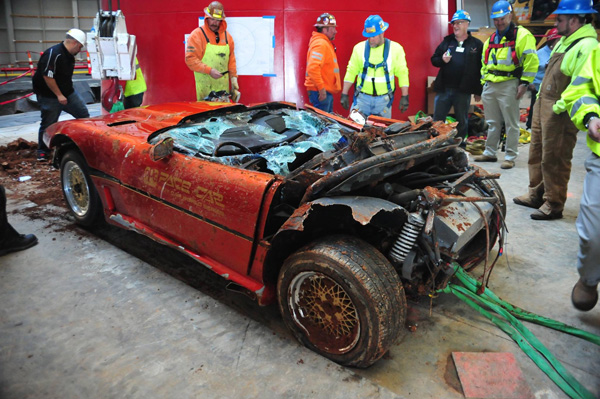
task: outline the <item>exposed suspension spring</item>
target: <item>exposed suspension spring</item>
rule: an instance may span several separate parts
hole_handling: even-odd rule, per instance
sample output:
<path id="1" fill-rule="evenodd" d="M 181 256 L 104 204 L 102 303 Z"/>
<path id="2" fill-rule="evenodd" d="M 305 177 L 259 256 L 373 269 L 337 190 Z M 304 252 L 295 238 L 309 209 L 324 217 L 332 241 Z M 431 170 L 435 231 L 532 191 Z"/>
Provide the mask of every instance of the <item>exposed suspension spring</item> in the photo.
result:
<path id="1" fill-rule="evenodd" d="M 424 219 L 420 213 L 410 213 L 408 218 L 390 251 L 389 255 L 395 262 L 401 263 L 405 260 L 407 255 L 413 248 L 417 239 L 418 238 L 425 223 Z"/>

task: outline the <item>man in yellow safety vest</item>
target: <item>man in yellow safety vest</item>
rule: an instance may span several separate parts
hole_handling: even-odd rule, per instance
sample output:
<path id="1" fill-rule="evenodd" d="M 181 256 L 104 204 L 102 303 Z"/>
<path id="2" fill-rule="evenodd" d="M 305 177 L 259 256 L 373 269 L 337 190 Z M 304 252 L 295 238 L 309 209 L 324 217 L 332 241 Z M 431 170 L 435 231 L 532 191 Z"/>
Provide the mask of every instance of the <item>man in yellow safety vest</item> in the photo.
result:
<path id="1" fill-rule="evenodd" d="M 500 0 L 493 5 L 491 14 L 496 30 L 484 44 L 483 51 L 483 60 L 481 72 L 483 87 L 482 96 L 485 118 L 489 126 L 485 150 L 483 154 L 474 158 L 477 162 L 497 162 L 496 153 L 501 139 L 502 123 L 504 123 L 506 131 L 506 150 L 505 159 L 501 166 L 502 170 L 514 167 L 518 152 L 518 142 L 520 134 L 519 121 L 520 114 L 519 102 L 537 73 L 539 62 L 536 50 L 535 38 L 528 30 L 521 26 L 516 26 L 512 21 L 512 7 L 508 1 Z"/>
<path id="2" fill-rule="evenodd" d="M 349 90 L 356 79 L 356 85 L 352 107 L 367 116 L 374 115 L 391 118 L 391 107 L 394 99 L 395 83 L 395 77 L 398 78 L 401 94 L 399 108 L 401 112 L 405 112 L 409 106 L 408 88 L 409 84 L 408 70 L 403 47 L 398 43 L 385 38 L 384 33 L 389 27 L 388 23 L 384 22 L 379 15 L 371 15 L 365 21 L 363 35 L 368 40 L 362 41 L 355 45 L 345 74 L 341 98 L 341 103 L 344 109 L 350 109 L 348 94 Z"/>
<path id="3" fill-rule="evenodd" d="M 585 163 L 587 173 L 584 181 L 579 214 L 577 218 L 576 225 L 580 241 L 577 267 L 580 277 L 572 292 L 572 304 L 581 311 L 591 310 L 596 304 L 598 300 L 598 293 L 597 288 L 600 281 L 600 219 L 600 196 L 597 191 L 600 186 L 600 44 L 593 50 L 578 74 L 564 92 L 561 97 L 565 104 L 572 121 L 579 130 L 587 131 L 587 144 L 591 152 Z"/>
<path id="4" fill-rule="evenodd" d="M 544 77 L 540 85 L 538 98 L 534 106 L 528 164 L 529 168 L 529 184 L 527 193 L 513 199 L 516 204 L 537 209 L 530 215 L 533 220 L 549 220 L 562 218 L 562 213 L 567 197 L 567 192 L 571 169 L 571 161 L 577 140 L 577 128 L 570 119 L 564 103 L 560 98 L 565 89 L 578 74 L 592 49 L 597 45 L 597 34 L 591 23 L 592 15 L 597 12 L 592 8 L 592 0 L 562 0 L 555 12 L 557 33 L 563 36 L 555 46 L 548 61 Z"/>

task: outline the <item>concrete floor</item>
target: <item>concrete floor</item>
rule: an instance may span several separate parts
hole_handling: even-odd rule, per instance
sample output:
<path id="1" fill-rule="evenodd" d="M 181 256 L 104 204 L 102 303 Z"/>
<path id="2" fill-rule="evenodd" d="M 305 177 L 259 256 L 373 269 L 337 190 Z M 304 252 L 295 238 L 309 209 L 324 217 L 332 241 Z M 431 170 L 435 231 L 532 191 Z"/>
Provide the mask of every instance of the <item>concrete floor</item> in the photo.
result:
<path id="1" fill-rule="evenodd" d="M 261 308 L 243 296 L 226 290 L 224 281 L 186 257 L 134 233 L 107 226 L 88 230 L 75 227 L 63 209 L 47 208 L 45 220 L 31 220 L 18 211 L 35 204 L 9 201 L 9 221 L 22 233 L 36 233 L 41 243 L 29 250 L 0 257 L 0 398 L 234 398 L 464 398 L 451 356 L 452 352 L 511 352 L 515 356 L 534 398 L 563 398 L 567 397 L 502 331 L 452 296 L 442 294 L 432 302 L 410 303 L 410 316 L 418 327 L 398 342 L 386 356 L 369 369 L 359 370 L 341 367 L 300 346 L 286 329 L 275 306 Z M 504 300 L 526 309 L 600 335 L 600 306 L 585 314 L 571 308 L 570 291 L 577 278 L 575 267 L 578 241 L 574 225 L 584 176 L 583 162 L 588 153 L 583 133 L 579 133 L 564 220 L 532 221 L 529 217 L 530 209 L 514 205 L 510 199 L 526 191 L 528 146 L 523 146 L 515 169 L 501 171 L 498 164 L 482 164 L 489 172 L 502 172 L 500 181 L 508 201 L 508 242 L 505 254 L 496 266 L 489 287 Z M 600 397 L 600 347 L 574 337 L 529 324 L 526 324 L 590 392 Z M 9 117 L 0 117 L 0 146 L 19 136 L 35 141 L 38 124 L 32 122 L 10 128 Z"/>

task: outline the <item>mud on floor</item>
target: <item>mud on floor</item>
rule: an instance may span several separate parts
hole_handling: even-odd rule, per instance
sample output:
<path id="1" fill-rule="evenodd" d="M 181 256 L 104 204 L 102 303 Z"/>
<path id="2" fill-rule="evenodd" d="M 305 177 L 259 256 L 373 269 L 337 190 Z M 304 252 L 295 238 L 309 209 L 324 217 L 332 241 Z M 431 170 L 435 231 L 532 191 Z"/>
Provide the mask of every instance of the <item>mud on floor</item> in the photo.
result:
<path id="1" fill-rule="evenodd" d="M 36 205 L 24 208 L 18 211 L 33 219 L 46 219 L 53 216 L 67 217 L 67 209 L 60 186 L 60 172 L 48 162 L 37 162 L 37 143 L 20 138 L 4 146 L 0 146 L 0 183 L 8 190 L 7 195 L 10 199 L 19 202 L 28 201 Z"/>

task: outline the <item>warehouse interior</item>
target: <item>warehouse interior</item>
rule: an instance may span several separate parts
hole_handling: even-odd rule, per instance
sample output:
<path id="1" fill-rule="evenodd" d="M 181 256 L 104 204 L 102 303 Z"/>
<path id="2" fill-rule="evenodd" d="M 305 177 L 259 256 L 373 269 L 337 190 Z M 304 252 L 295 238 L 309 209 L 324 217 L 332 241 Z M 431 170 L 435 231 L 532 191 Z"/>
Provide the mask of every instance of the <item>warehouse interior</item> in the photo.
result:
<path id="1" fill-rule="evenodd" d="M 63 206 L 50 201 L 38 203 L 35 194 L 45 193 L 53 178 L 58 186 L 59 174 L 49 165 L 13 174 L 5 172 L 14 165 L 6 159 L 0 172 L 0 184 L 7 186 L 8 219 L 18 232 L 37 234 L 40 243 L 31 249 L 0 257 L 0 398 L 162 398 L 166 397 L 317 398 L 576 398 L 549 376 L 513 339 L 482 314 L 450 293 L 409 299 L 406 328 L 401 337 L 377 363 L 367 368 L 344 367 L 304 347 L 285 326 L 277 305 L 261 306 L 209 269 L 179 252 L 138 234 L 107 225 L 82 228 Z M 334 42 L 342 76 L 355 44 L 364 39 L 361 33 L 366 16 L 378 13 L 390 25 L 385 36 L 403 45 L 410 76 L 410 105 L 405 113 L 399 110 L 399 94 L 391 107 L 393 120 L 412 120 L 418 112 L 432 114 L 432 79 L 438 71 L 429 60 L 439 42 L 452 31 L 448 21 L 458 9 L 468 10 L 472 19 L 469 32 L 484 41 L 495 29 L 489 14 L 495 0 L 436 0 L 385 2 L 334 1 L 326 5 L 313 0 L 270 0 L 257 3 L 229 0 L 223 2 L 227 16 L 233 23 L 242 104 L 248 105 L 274 101 L 310 104 L 304 85 L 308 44 L 316 17 L 325 11 L 335 15 L 338 26 Z M 169 3 L 153 0 L 3 0 L 0 22 L 0 84 L 0 126 L 0 151 L 33 152 L 40 124 L 40 109 L 31 93 L 31 71 L 45 49 L 63 40 L 66 31 L 74 27 L 91 33 L 98 10 L 122 10 L 128 34 L 135 36 L 137 56 L 147 85 L 143 106 L 195 101 L 194 76 L 183 61 L 188 35 L 203 22 L 205 2 L 186 0 Z M 593 342 L 532 323 L 523 323 L 593 397 L 600 397 L 600 344 L 600 307 L 579 313 L 571 304 L 571 290 L 578 277 L 576 267 L 579 242 L 575 225 L 586 172 L 584 162 L 589 153 L 585 133 L 579 131 L 563 219 L 533 222 L 529 209 L 515 205 L 511 199 L 524 193 L 528 180 L 528 143 L 521 143 L 515 167 L 506 171 L 497 163 L 474 163 L 497 175 L 507 201 L 507 240 L 501 254 L 495 246 L 488 258 L 499 256 L 487 288 L 510 304 L 590 333 Z M 91 118 L 109 114 L 103 99 L 112 87 L 109 80 L 92 76 L 89 52 L 78 53 L 73 77 L 78 92 L 85 93 Z M 539 38 L 555 25 L 556 0 L 513 0 L 518 22 Z M 334 94 L 333 112 L 344 119 L 348 114 Z M 245 18 L 262 27 L 261 33 L 249 32 Z M 485 272 L 481 265 L 470 273 L 480 279 Z M 527 97 L 520 101 L 523 116 L 531 100 Z"/>

